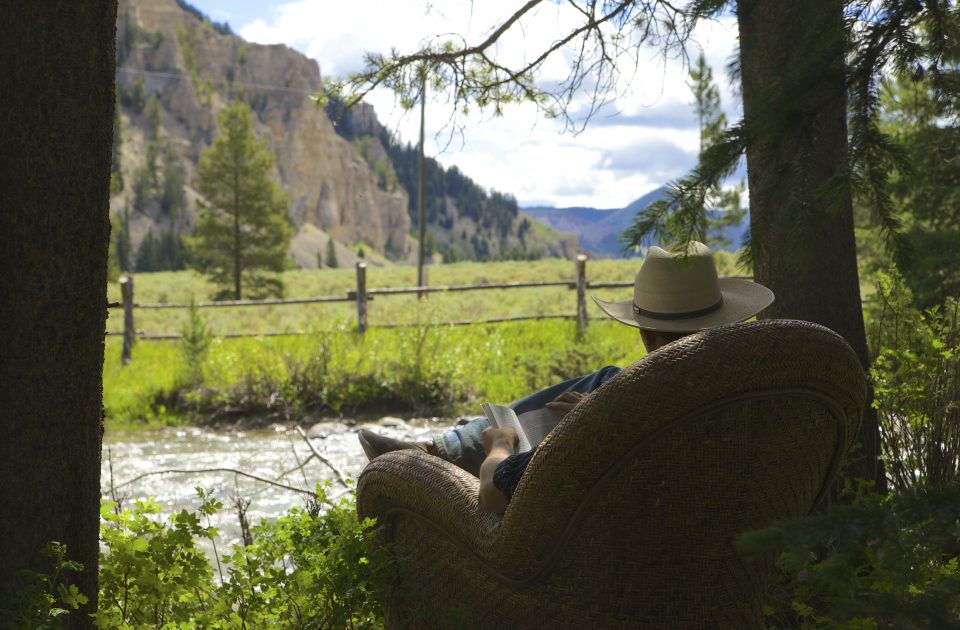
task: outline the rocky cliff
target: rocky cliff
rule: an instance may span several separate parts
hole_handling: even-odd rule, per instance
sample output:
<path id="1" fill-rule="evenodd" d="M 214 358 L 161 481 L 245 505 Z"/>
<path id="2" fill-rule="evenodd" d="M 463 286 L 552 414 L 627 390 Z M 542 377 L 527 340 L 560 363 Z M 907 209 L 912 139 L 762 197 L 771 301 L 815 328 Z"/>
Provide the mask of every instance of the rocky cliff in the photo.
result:
<path id="1" fill-rule="evenodd" d="M 118 23 L 118 92 L 121 96 L 120 173 L 126 185 L 113 196 L 113 208 L 131 207 L 131 236 L 135 249 L 151 230 L 162 230 L 166 224 L 187 232 L 193 224 L 196 193 L 192 189 L 200 153 L 210 145 L 216 133 L 216 115 L 232 98 L 247 100 L 254 112 L 255 134 L 266 141 L 276 156 L 276 177 L 290 198 L 289 218 L 299 231 L 309 224 L 343 244 L 364 243 L 393 258 L 403 258 L 410 250 L 407 194 L 401 188 L 387 192 L 378 186 L 374 173 L 350 143 L 337 134 L 325 112 L 310 99 L 320 88 L 320 72 L 315 62 L 284 46 L 250 45 L 237 36 L 217 31 L 211 24 L 182 9 L 175 0 L 121 0 Z M 183 212 L 172 218 L 138 199 L 134 183 L 148 156 L 150 143 L 155 142 L 154 153 L 165 154 L 158 169 L 180 169 L 186 192 Z M 307 266 L 316 257 L 308 256 L 301 263 Z"/>

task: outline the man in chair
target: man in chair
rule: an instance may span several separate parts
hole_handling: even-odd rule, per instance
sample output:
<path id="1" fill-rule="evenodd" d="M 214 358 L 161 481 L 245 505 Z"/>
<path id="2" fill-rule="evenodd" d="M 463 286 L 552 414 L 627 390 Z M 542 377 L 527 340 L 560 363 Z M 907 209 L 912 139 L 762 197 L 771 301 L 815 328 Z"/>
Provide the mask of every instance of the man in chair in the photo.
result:
<path id="1" fill-rule="evenodd" d="M 755 315 L 774 300 L 773 292 L 761 285 L 745 280 L 718 277 L 712 254 L 708 247 L 697 241 L 687 247 L 685 254 L 668 252 L 658 247 L 650 248 L 636 276 L 633 299 L 619 302 L 606 302 L 593 298 L 599 307 L 609 316 L 624 324 L 638 328 L 648 354 L 689 334 L 718 325 L 743 321 Z M 462 426 L 443 432 L 431 441 L 415 443 L 391 439 L 366 430 L 360 431 L 358 437 L 369 459 L 390 451 L 414 448 L 445 459 L 480 477 L 480 498 L 485 508 L 494 512 L 503 513 L 519 480 L 537 449 L 516 454 L 517 437 L 513 429 L 494 429 L 486 418 L 477 418 Z M 621 368 L 608 366 L 589 375 L 565 381 L 513 403 L 511 407 L 519 414 L 544 407 L 565 413 L 618 374 Z"/>

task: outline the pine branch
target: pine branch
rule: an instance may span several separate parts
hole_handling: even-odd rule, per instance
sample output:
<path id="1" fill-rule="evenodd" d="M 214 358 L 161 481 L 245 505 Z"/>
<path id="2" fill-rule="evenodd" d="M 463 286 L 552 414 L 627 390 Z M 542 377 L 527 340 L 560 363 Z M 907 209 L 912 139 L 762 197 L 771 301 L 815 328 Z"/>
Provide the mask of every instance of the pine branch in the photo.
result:
<path id="1" fill-rule="evenodd" d="M 695 10 L 678 8 L 666 0 L 589 0 L 583 3 L 572 0 L 559 6 L 576 12 L 581 20 L 532 58 L 515 66 L 504 63 L 494 55 L 494 45 L 532 13 L 543 0 L 531 0 L 505 19 L 481 41 L 475 44 L 439 40 L 422 46 L 418 51 L 404 55 L 394 49 L 388 55 L 368 53 L 365 57 L 366 70 L 332 85 L 329 97 L 339 99 L 348 107 L 358 103 L 375 88 L 386 87 L 396 92 L 402 107 L 410 108 L 418 101 L 424 71 L 433 90 L 446 89 L 455 111 L 466 113 L 471 104 L 500 114 L 507 104 L 522 101 L 533 102 L 550 117 L 561 116 L 570 128 L 583 128 L 572 119 L 573 97 L 579 92 L 589 89 L 591 100 L 583 124 L 601 108 L 616 89 L 621 72 L 618 63 L 625 53 L 633 52 L 636 57 L 640 48 L 648 44 L 659 47 L 664 55 L 677 53 L 685 59 L 685 44 L 697 20 L 717 12 L 717 2 L 705 2 Z M 571 48 L 575 49 L 568 76 L 552 88 L 540 87 L 534 76 L 549 58 Z"/>
<path id="2" fill-rule="evenodd" d="M 687 175 L 668 184 L 667 198 L 655 202 L 640 211 L 631 227 L 622 234 L 621 239 L 625 244 L 625 250 L 638 246 L 651 237 L 663 243 L 682 244 L 694 240 L 704 240 L 707 221 L 705 204 L 708 193 L 719 186 L 722 181 L 734 171 L 747 145 L 742 122 L 725 131 L 719 140 L 704 150 L 696 167 Z"/>

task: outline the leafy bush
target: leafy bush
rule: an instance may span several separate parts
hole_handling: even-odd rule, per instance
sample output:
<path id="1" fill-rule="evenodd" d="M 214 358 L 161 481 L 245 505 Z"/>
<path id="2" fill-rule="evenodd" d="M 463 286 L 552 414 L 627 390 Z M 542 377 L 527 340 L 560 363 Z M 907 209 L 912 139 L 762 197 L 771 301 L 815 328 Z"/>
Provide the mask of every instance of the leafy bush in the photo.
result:
<path id="1" fill-rule="evenodd" d="M 66 559 L 66 546 L 57 542 L 52 542 L 47 544 L 40 554 L 49 559 L 51 566 L 48 572 L 42 572 L 25 570 L 20 572 L 21 587 L 11 599 L 8 594 L 0 594 L 0 628 L 56 629 L 62 627 L 60 618 L 87 603 L 88 598 L 80 593 L 76 585 L 63 583 L 66 574 L 78 572 L 83 569 L 82 564 Z"/>
<path id="2" fill-rule="evenodd" d="M 848 488 L 853 500 L 848 504 L 837 504 L 805 518 L 779 523 L 773 527 L 741 537 L 740 550 L 749 556 L 781 552 L 775 568 L 775 579 L 767 591 L 765 609 L 769 628 L 822 628 L 873 629 L 927 628 L 941 630 L 960 627 L 960 484 L 949 484 L 935 489 L 913 488 L 885 497 L 864 487 Z"/>
<path id="3" fill-rule="evenodd" d="M 206 628 L 366 628 L 382 626 L 382 592 L 395 567 L 394 559 L 387 550 L 374 544 L 376 532 L 373 521 L 360 521 L 350 499 L 330 500 L 318 485 L 315 498 L 305 509 L 294 509 L 274 523 L 264 522 L 253 528 L 254 541 L 246 546 L 236 545 L 221 559 L 216 550 L 217 529 L 203 524 L 223 506 L 198 488 L 202 504 L 197 512 L 180 511 L 165 522 L 158 518 L 159 508 L 153 501 L 138 501 L 132 510 L 118 510 L 114 503 L 104 503 L 101 513 L 100 609 L 94 617 L 99 628 L 201 627 Z M 208 540 L 213 545 L 216 574 L 199 541 Z"/>
<path id="4" fill-rule="evenodd" d="M 950 298 L 943 307 L 921 312 L 912 305 L 912 295 L 895 268 L 885 274 L 881 274 L 877 295 L 866 314 L 869 322 L 874 359 L 871 374 L 891 495 L 881 496 L 863 482 L 857 487 L 848 482 L 844 500 L 810 516 L 778 524 L 741 537 L 740 548 L 750 556 L 780 553 L 775 570 L 775 579 L 768 590 L 766 611 L 770 628 L 844 628 L 855 629 L 904 628 L 960 629 L 960 407 L 960 305 Z"/>
<path id="5" fill-rule="evenodd" d="M 206 497 L 197 513 L 182 511 L 171 516 L 169 525 L 157 518 L 161 508 L 151 500 L 137 501 L 133 510 L 115 510 L 116 504 L 106 501 L 101 507 L 101 539 L 103 550 L 100 557 L 100 605 L 95 617 L 96 626 L 103 628 L 136 627 L 154 627 L 189 622 L 203 611 L 216 589 L 212 579 L 212 570 L 202 549 L 197 546 L 197 538 L 214 538 L 217 530 L 201 525 L 201 518 L 217 511 L 219 504 Z"/>
<path id="6" fill-rule="evenodd" d="M 912 306 L 912 294 L 895 267 L 887 274 L 880 274 L 877 296 L 871 310 L 875 359 L 870 374 L 875 390 L 875 402 L 882 435 L 884 461 L 892 488 L 899 490 L 927 485 L 934 486 L 960 481 L 960 301 L 950 297 L 943 306 L 922 312 Z"/>

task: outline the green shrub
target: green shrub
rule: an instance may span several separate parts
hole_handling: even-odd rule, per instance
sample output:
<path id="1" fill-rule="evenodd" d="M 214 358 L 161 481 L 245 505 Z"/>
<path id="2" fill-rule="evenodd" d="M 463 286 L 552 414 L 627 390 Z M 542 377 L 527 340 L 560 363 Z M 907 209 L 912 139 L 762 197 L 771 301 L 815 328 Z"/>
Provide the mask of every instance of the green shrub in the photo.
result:
<path id="1" fill-rule="evenodd" d="M 66 547 L 59 542 L 52 542 L 47 544 L 40 553 L 50 561 L 49 572 L 23 570 L 18 574 L 22 585 L 12 597 L 5 593 L 0 596 L 0 628 L 58 629 L 62 627 L 61 617 L 87 603 L 88 598 L 80 593 L 76 585 L 64 583 L 66 575 L 84 570 L 82 564 L 66 559 Z"/>
<path id="2" fill-rule="evenodd" d="M 887 274 L 880 274 L 877 292 L 870 313 L 875 359 L 870 374 L 875 392 L 874 402 L 882 434 L 884 460 L 891 487 L 898 490 L 923 486 L 938 486 L 960 481 L 960 301 L 950 297 L 943 306 L 922 312 L 912 306 L 912 294 L 895 267 Z"/>
<path id="3" fill-rule="evenodd" d="M 780 553 L 765 602 L 769 628 L 845 628 L 849 629 L 960 628 L 960 406 L 960 308 L 956 299 L 949 299 L 944 306 L 923 312 L 913 307 L 913 297 L 894 267 L 886 274 L 880 274 L 876 297 L 866 312 L 874 361 L 870 373 L 881 432 L 884 458 L 891 494 L 885 497 L 866 485 L 848 485 L 842 501 L 810 516 L 786 522 L 741 537 L 741 549 L 749 556 Z"/>
<path id="4" fill-rule="evenodd" d="M 99 609 L 95 616 L 96 626 L 102 628 L 175 626 L 195 620 L 215 597 L 216 587 L 210 565 L 203 551 L 197 544 L 199 538 L 214 538 L 216 529 L 201 524 L 201 519 L 214 513 L 220 508 L 220 504 L 205 495 L 198 514 L 184 511 L 171 515 L 169 525 L 159 518 L 160 507 L 153 500 L 137 501 L 132 510 L 116 510 L 116 504 L 106 501 L 101 508 L 102 526 L 99 580 L 100 594 Z"/>
<path id="5" fill-rule="evenodd" d="M 179 341 L 179 346 L 184 368 L 184 377 L 188 385 L 198 385 L 203 381 L 204 365 L 208 355 L 212 338 L 205 320 L 196 304 L 192 295 L 189 305 L 181 327 L 181 337 Z"/>
<path id="6" fill-rule="evenodd" d="M 849 503 L 835 505 L 805 518 L 780 523 L 770 528 L 741 537 L 740 550 L 749 556 L 781 552 L 776 565 L 774 579 L 767 591 L 765 607 L 768 628 L 920 629 L 943 630 L 960 627 L 960 485 L 952 484 L 934 489 L 913 488 L 885 497 L 864 487 L 849 491 L 854 495 Z"/>
<path id="7" fill-rule="evenodd" d="M 217 555 L 217 530 L 209 525 L 209 517 L 222 508 L 221 504 L 198 488 L 202 504 L 197 512 L 180 511 L 165 522 L 158 516 L 159 508 L 153 501 L 138 501 L 133 509 L 117 510 L 114 503 L 104 503 L 101 511 L 100 606 L 94 621 L 100 628 L 272 628 L 369 628 L 382 626 L 382 593 L 395 568 L 395 560 L 388 550 L 373 543 L 377 532 L 372 521 L 359 521 L 352 501 L 346 497 L 336 501 L 327 498 L 323 487 L 317 486 L 315 497 L 304 509 L 293 509 L 275 522 L 264 522 L 253 528 L 254 541 L 246 546 L 236 545 L 224 556 Z M 204 539 L 213 545 L 216 572 L 199 544 Z"/>

